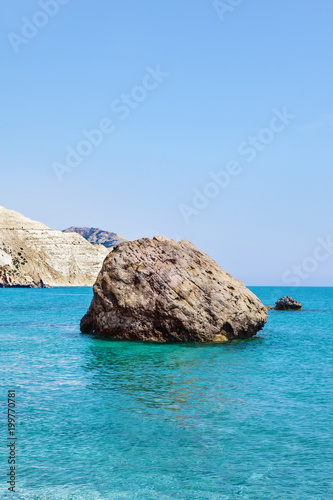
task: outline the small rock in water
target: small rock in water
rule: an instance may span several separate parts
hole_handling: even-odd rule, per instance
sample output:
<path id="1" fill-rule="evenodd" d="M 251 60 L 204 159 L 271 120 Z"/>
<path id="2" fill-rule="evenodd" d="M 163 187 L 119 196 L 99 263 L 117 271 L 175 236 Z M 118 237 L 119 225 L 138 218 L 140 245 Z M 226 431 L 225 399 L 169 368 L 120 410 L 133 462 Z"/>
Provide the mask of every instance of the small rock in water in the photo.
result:
<path id="1" fill-rule="evenodd" d="M 241 339 L 253 336 L 263 327 L 267 319 L 267 311 L 259 299 L 238 280 L 225 271 L 212 259 L 185 239 L 179 242 L 157 235 L 154 239 L 144 238 L 119 244 L 107 257 L 94 286 L 94 296 L 88 311 L 81 321 L 81 331 L 85 333 L 95 332 L 107 338 L 167 342 L 222 342 L 234 339 Z"/>
<path id="2" fill-rule="evenodd" d="M 302 304 L 294 299 L 288 296 L 284 296 L 276 302 L 274 310 L 301 310 L 302 308 Z"/>

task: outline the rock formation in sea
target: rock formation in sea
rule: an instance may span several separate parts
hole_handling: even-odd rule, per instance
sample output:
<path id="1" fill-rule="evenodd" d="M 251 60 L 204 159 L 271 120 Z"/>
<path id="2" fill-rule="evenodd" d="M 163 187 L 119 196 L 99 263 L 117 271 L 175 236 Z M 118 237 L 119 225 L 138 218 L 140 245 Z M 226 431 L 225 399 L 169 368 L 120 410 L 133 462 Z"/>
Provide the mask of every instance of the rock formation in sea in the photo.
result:
<path id="1" fill-rule="evenodd" d="M 122 243 L 113 249 L 105 260 L 94 287 L 94 296 L 87 312 L 81 321 L 81 331 L 85 333 L 96 333 L 102 336 L 115 339 L 128 339 L 167 342 L 221 342 L 236 339 L 243 339 L 255 335 L 264 325 L 267 319 L 267 310 L 257 297 L 240 281 L 225 271 L 212 259 L 185 239 L 179 242 L 163 237 L 154 237 L 154 239 L 144 238 L 134 241 Z"/>
<path id="2" fill-rule="evenodd" d="M 88 241 L 93 244 L 101 244 L 108 248 L 112 248 L 122 242 L 126 241 L 126 239 L 116 233 L 102 230 L 98 228 L 76 227 L 70 227 L 62 232 L 69 233 L 73 232 L 79 234 L 85 238 Z"/>
<path id="3" fill-rule="evenodd" d="M 0 207 L 0 286 L 45 286 L 45 284 L 52 286 L 66 286 L 70 285 L 77 286 L 91 286 L 95 281 L 104 259 L 109 251 L 104 245 L 93 245 L 80 235 L 75 233 L 64 233 L 60 231 L 51 229 L 42 223 L 31 220 L 18 212 Z"/>
<path id="4" fill-rule="evenodd" d="M 301 310 L 302 308 L 302 304 L 294 299 L 288 296 L 284 296 L 276 302 L 274 309 L 277 310 Z"/>

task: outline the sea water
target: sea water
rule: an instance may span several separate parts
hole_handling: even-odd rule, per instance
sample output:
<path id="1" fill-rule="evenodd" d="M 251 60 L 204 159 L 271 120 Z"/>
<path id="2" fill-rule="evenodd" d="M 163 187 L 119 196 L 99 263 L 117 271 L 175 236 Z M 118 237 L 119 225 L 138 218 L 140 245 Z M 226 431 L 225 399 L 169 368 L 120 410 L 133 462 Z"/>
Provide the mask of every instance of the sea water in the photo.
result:
<path id="1" fill-rule="evenodd" d="M 304 500 L 333 498 L 333 390 L 332 386 L 333 356 L 333 288 L 283 288 L 257 287 L 252 289 L 266 305 L 271 305 L 283 295 L 290 295 L 303 303 L 303 311 L 269 311 L 266 327 L 254 339 L 215 345 L 184 344 L 174 345 L 100 340 L 80 333 L 79 323 L 92 298 L 91 288 L 7 289 L 0 290 L 1 449 L 1 499 L 80 499 L 145 500 L 194 499 Z M 7 392 L 14 388 L 16 396 L 16 494 L 7 491 L 8 457 Z"/>

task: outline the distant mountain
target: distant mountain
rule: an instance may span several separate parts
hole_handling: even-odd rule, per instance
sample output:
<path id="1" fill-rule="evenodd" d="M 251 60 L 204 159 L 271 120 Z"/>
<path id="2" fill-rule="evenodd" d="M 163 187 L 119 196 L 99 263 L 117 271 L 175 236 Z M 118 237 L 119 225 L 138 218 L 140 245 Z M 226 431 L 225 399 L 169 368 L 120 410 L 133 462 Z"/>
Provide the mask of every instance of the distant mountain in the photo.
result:
<path id="1" fill-rule="evenodd" d="M 65 234 L 61 231 L 51 229 L 42 223 L 31 220 L 16 211 L 6 209 L 0 206 L 0 286 L 43 286 L 47 284 L 53 286 L 61 286 L 78 285 L 90 286 L 94 284 L 103 262 L 109 251 L 105 246 L 91 244 L 78 234 Z"/>
<path id="2" fill-rule="evenodd" d="M 77 233 L 84 237 L 87 241 L 94 245 L 98 244 L 103 245 L 108 248 L 112 248 L 122 242 L 127 241 L 126 239 L 116 233 L 112 232 L 105 231 L 98 228 L 76 227 L 70 227 L 62 232 L 69 233 Z"/>

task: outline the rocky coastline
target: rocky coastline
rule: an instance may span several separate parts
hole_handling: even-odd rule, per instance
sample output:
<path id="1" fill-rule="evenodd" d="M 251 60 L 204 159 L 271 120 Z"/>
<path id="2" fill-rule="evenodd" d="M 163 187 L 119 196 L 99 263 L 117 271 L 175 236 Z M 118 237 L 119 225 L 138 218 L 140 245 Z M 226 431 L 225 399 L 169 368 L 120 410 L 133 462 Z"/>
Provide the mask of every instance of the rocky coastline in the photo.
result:
<path id="1" fill-rule="evenodd" d="M 110 250 L 103 245 L 89 243 L 84 237 L 76 233 L 65 233 L 61 231 L 51 229 L 44 224 L 30 219 L 17 212 L 0 207 L 0 287 L 34 287 L 57 286 L 92 286 L 95 281 L 104 260 Z"/>

